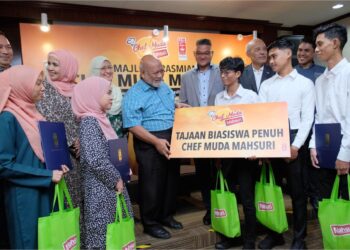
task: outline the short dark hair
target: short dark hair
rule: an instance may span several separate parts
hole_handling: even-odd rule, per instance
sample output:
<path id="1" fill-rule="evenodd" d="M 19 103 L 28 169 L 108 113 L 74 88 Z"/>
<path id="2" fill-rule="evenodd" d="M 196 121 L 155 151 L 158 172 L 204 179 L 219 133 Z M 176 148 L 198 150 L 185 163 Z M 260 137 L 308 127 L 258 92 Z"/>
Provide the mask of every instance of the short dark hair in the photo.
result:
<path id="1" fill-rule="evenodd" d="M 267 48 L 268 52 L 269 51 L 274 48 L 283 49 L 291 49 L 289 50 L 293 51 L 294 47 L 293 43 L 290 41 L 284 38 L 279 38 L 281 39 L 278 39 L 272 42 Z"/>
<path id="2" fill-rule="evenodd" d="M 201 40 L 197 40 L 196 45 L 196 46 L 203 45 L 207 45 L 211 46 L 212 45 L 210 40 L 208 39 L 199 39 Z"/>
<path id="3" fill-rule="evenodd" d="M 239 57 L 227 57 L 220 61 L 219 65 L 220 71 L 227 70 L 234 70 L 232 71 L 238 72 L 238 71 L 242 74 L 244 70 L 244 61 Z"/>
<path id="4" fill-rule="evenodd" d="M 5 38 L 6 36 L 6 34 L 2 31 L 0 29 L 0 35 L 4 36 Z"/>
<path id="5" fill-rule="evenodd" d="M 313 48 L 314 50 L 316 47 L 315 43 L 314 39 L 313 39 L 310 37 L 305 37 L 300 41 L 299 45 L 302 43 L 306 43 L 311 45 Z"/>
<path id="6" fill-rule="evenodd" d="M 317 36 L 320 34 L 324 34 L 326 38 L 331 39 L 338 38 L 340 42 L 340 47 L 342 51 L 344 47 L 347 42 L 347 31 L 345 27 L 336 23 L 332 23 L 327 25 L 319 26 L 319 27 L 315 29 L 313 34 L 314 36 L 314 40 L 316 40 Z"/>

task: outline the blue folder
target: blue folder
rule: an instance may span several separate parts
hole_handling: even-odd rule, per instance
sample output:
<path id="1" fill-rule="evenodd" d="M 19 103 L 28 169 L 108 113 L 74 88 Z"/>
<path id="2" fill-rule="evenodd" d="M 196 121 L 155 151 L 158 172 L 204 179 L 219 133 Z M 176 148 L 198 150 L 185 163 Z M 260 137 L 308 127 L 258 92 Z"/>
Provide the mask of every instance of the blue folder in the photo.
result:
<path id="1" fill-rule="evenodd" d="M 329 124 L 315 124 L 315 129 L 316 149 L 320 168 L 324 168 L 335 169 L 335 163 L 340 149 L 342 137 L 341 130 L 341 125 L 338 123 L 333 123 Z"/>
<path id="2" fill-rule="evenodd" d="M 41 140 L 45 161 L 47 169 L 54 170 L 61 170 L 61 165 L 65 164 L 70 169 L 72 169 L 72 163 L 71 165 L 70 155 L 67 143 L 65 128 L 64 123 L 60 122 L 39 121 L 39 131 L 41 136 Z"/>
<path id="3" fill-rule="evenodd" d="M 129 182 L 130 180 L 130 169 L 129 162 L 128 149 L 128 145 L 127 138 L 120 138 L 118 139 L 108 140 L 109 149 L 109 153 L 110 159 L 112 163 L 116 168 L 119 172 L 124 182 Z"/>

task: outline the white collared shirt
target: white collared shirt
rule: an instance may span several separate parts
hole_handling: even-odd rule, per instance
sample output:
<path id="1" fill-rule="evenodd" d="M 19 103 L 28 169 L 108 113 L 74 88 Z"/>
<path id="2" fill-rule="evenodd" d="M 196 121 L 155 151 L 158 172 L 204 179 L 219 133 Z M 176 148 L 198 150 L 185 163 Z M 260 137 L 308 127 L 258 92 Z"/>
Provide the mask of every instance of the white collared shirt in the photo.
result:
<path id="1" fill-rule="evenodd" d="M 264 67 L 263 65 L 260 69 L 255 69 L 253 65 L 252 67 L 255 79 L 257 89 L 259 92 L 259 90 L 261 83 Z"/>
<path id="2" fill-rule="evenodd" d="M 200 71 L 198 70 L 199 89 L 199 91 L 200 99 L 199 97 L 200 105 L 201 106 L 206 106 L 208 105 L 209 89 L 210 71 L 211 72 L 209 67 L 208 69 L 204 71 Z"/>
<path id="3" fill-rule="evenodd" d="M 330 70 L 327 68 L 323 74 L 316 79 L 315 87 L 316 93 L 316 108 L 315 123 L 319 124 L 322 123 L 341 123 L 341 132 L 343 136 L 339 153 L 337 158 L 343 161 L 350 162 L 350 63 L 344 58 Z M 315 148 L 315 135 L 313 134 L 309 146 L 311 148 Z"/>
<path id="4" fill-rule="evenodd" d="M 243 88 L 241 84 L 240 84 L 236 92 L 233 96 L 228 95 L 227 90 L 222 91 L 217 94 L 215 100 L 215 106 L 220 105 L 244 104 L 251 104 L 259 102 L 259 97 L 254 91 L 247 89 Z"/>
<path id="5" fill-rule="evenodd" d="M 290 129 L 294 130 L 298 128 L 298 132 L 292 144 L 294 147 L 300 148 L 304 144 L 312 125 L 314 119 L 315 101 L 315 94 L 314 85 L 311 80 L 301 75 L 294 69 L 291 73 L 284 77 L 282 77 L 276 73 L 274 76 L 264 81 L 260 88 L 259 95 L 262 102 L 287 102 L 288 106 L 288 116 L 290 124 Z"/>

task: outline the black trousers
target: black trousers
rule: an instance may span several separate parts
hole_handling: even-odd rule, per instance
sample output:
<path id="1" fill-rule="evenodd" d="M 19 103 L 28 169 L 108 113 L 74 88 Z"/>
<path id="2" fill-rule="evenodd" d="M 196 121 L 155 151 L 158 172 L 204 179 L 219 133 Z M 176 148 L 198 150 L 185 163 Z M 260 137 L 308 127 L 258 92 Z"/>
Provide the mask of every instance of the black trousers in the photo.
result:
<path id="1" fill-rule="evenodd" d="M 235 187 L 238 183 L 239 187 L 239 191 L 238 192 L 243 206 L 244 216 L 245 216 L 244 225 L 243 238 L 244 242 L 255 242 L 256 236 L 256 211 L 254 202 L 255 192 L 255 183 L 257 179 L 257 175 L 258 167 L 257 161 L 251 161 L 244 159 L 239 158 L 235 159 L 222 159 L 222 170 L 231 192 L 236 192 Z"/>
<path id="2" fill-rule="evenodd" d="M 307 170 L 304 164 L 303 153 L 302 147 L 299 151 L 300 152 L 298 156 L 293 162 L 287 163 L 282 159 L 276 159 L 272 160 L 272 166 L 274 173 L 277 185 L 282 185 L 282 180 L 284 176 L 287 180 L 287 188 L 288 192 L 291 197 L 292 201 L 293 215 L 293 236 L 294 240 L 302 240 L 306 237 L 307 215 L 307 199 L 306 194 L 305 179 L 307 174 L 306 172 Z M 272 236 L 278 236 L 278 234 L 271 231 L 268 233 Z"/>
<path id="3" fill-rule="evenodd" d="M 179 161 L 176 159 L 169 160 L 160 154 L 153 145 L 144 142 L 134 137 L 134 149 L 139 167 L 138 194 L 140 208 L 141 220 L 144 227 L 148 227 L 158 225 L 160 221 L 163 221 L 168 219 L 175 214 L 176 208 L 176 197 L 178 189 L 177 187 L 179 180 Z M 168 140 L 170 143 L 171 134 L 171 130 L 165 130 L 167 131 L 153 132 L 151 133 L 157 137 Z"/>
<path id="4" fill-rule="evenodd" d="M 320 169 L 318 169 L 314 167 L 311 165 L 306 165 L 307 171 L 307 177 L 306 181 L 307 185 L 307 196 L 315 201 L 320 201 L 321 199 L 320 188 L 320 184 L 319 180 L 320 176 Z"/>
<path id="5" fill-rule="evenodd" d="M 311 158 L 310 155 L 310 151 L 308 147 L 311 137 L 311 133 L 310 133 L 304 144 L 305 145 L 302 149 L 304 150 L 304 164 L 307 170 L 307 175 L 305 179 L 305 186 L 307 190 L 307 197 L 309 197 L 311 202 L 316 202 L 320 201 L 321 197 L 320 195 L 319 178 L 319 169 L 316 168 L 312 166 Z"/>
<path id="6" fill-rule="evenodd" d="M 203 158 L 196 158 L 198 159 L 194 159 L 196 175 L 197 180 L 198 180 L 203 201 L 207 211 L 210 211 L 211 204 L 210 197 L 210 190 L 214 188 L 216 175 L 215 159 Z"/>
<path id="7" fill-rule="evenodd" d="M 320 192 L 321 198 L 330 198 L 335 179 L 336 175 L 336 170 L 330 169 L 326 169 L 322 168 L 320 169 L 319 170 L 319 182 Z M 349 200 L 348 188 L 347 181 L 347 175 L 341 175 L 340 177 L 339 190 L 339 195 L 344 199 Z"/>

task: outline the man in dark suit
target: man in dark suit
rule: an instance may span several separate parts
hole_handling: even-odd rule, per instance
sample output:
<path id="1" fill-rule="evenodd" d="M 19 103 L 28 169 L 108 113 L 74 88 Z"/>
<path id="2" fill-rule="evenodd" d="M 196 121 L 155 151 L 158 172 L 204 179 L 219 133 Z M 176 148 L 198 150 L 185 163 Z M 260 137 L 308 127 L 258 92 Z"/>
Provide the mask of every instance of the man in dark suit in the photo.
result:
<path id="1" fill-rule="evenodd" d="M 268 65 L 266 64 L 267 60 L 267 49 L 265 44 L 263 40 L 257 38 L 252 40 L 247 44 L 246 51 L 247 56 L 251 59 L 252 63 L 246 67 L 241 77 L 240 78 L 240 82 L 244 88 L 252 90 L 258 93 L 262 82 L 267 79 L 274 75 L 274 73 Z"/>
<path id="2" fill-rule="evenodd" d="M 265 42 L 258 38 L 252 40 L 247 44 L 246 48 L 246 52 L 247 56 L 251 59 L 251 64 L 246 66 L 239 80 L 240 84 L 246 89 L 252 90 L 258 94 L 260 89 L 261 84 L 266 80 L 271 77 L 275 74 L 267 63 L 267 48 Z M 252 167 L 254 164 L 256 167 L 254 173 L 254 168 L 251 168 L 251 174 L 253 175 L 253 179 L 259 175 L 258 161 L 252 161 L 251 163 Z"/>
<path id="3" fill-rule="evenodd" d="M 210 39 L 201 39 L 196 42 L 196 51 L 193 52 L 198 66 L 190 70 L 183 74 L 181 79 L 180 102 L 188 104 L 194 107 L 205 106 L 214 106 L 215 98 L 217 93 L 221 92 L 224 88 L 220 75 L 219 66 L 211 64 L 213 53 Z M 207 210 L 206 214 L 203 218 L 203 223 L 207 225 L 211 224 L 210 211 L 210 191 L 211 183 L 215 178 L 212 173 L 215 172 L 214 159 L 199 158 L 194 159 L 196 170 L 196 175 L 199 181 L 203 201 Z"/>

